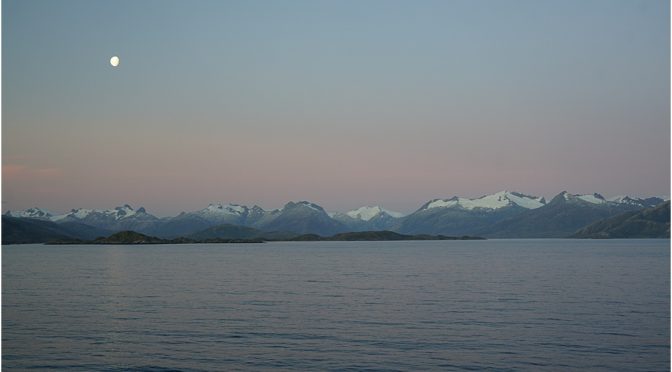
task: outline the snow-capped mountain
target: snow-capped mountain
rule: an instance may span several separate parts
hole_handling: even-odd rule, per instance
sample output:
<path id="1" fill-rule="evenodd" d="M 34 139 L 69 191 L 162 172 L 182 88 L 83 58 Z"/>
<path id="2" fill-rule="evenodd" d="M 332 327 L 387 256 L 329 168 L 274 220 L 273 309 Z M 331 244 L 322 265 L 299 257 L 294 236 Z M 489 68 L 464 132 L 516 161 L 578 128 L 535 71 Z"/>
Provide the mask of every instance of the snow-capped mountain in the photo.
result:
<path id="1" fill-rule="evenodd" d="M 211 216 L 232 215 L 240 215 L 244 214 L 248 211 L 248 207 L 235 204 L 210 204 L 209 206 L 201 211 L 202 214 Z"/>
<path id="2" fill-rule="evenodd" d="M 283 208 L 267 211 L 256 205 L 252 207 L 236 204 L 211 204 L 206 208 L 192 212 L 186 212 L 174 217 L 164 219 L 161 225 L 157 226 L 152 232 L 159 236 L 172 237 L 189 235 L 205 229 L 219 225 L 227 224 L 251 227 L 268 231 L 286 231 L 298 233 L 309 233 L 326 234 L 335 231 L 344 231 L 343 226 L 337 221 L 332 219 L 320 205 L 306 201 L 287 203 Z"/>
<path id="3" fill-rule="evenodd" d="M 111 209 L 84 209 L 86 208 L 73 209 L 69 212 L 61 215 L 53 216 L 51 220 L 58 223 L 73 222 L 77 222 L 96 227 L 106 229 L 111 231 L 132 230 L 139 232 L 145 232 L 159 222 L 159 218 L 147 213 L 145 209 L 141 207 L 136 209 L 127 204 Z"/>
<path id="4" fill-rule="evenodd" d="M 297 202 L 290 202 L 288 203 L 280 209 L 280 211 L 284 211 L 285 209 L 304 208 L 308 208 L 313 210 L 313 211 L 326 213 L 324 209 L 320 206 L 314 203 L 307 201 L 301 201 Z"/>
<path id="5" fill-rule="evenodd" d="M 644 208 L 654 207 L 664 202 L 665 199 L 658 197 L 652 197 L 646 198 L 634 197 L 626 195 L 622 195 L 613 197 L 606 199 L 610 202 L 620 204 L 626 204 L 630 205 L 637 206 Z"/>
<path id="6" fill-rule="evenodd" d="M 33 218 L 48 220 L 56 222 L 67 221 L 76 221 L 85 219 L 90 216 L 93 215 L 105 216 L 114 220 L 119 220 L 132 217 L 138 215 L 144 215 L 147 213 L 144 208 L 139 208 L 135 210 L 127 204 L 111 209 L 83 209 L 85 208 L 72 209 L 67 213 L 56 215 L 46 210 L 35 207 L 26 209 L 21 211 L 8 211 L 5 215 L 10 217 Z"/>
<path id="7" fill-rule="evenodd" d="M 331 215 L 332 218 L 344 224 L 352 231 L 387 230 L 394 229 L 399 223 L 399 219 L 404 215 L 401 213 L 387 210 L 379 206 L 365 206 L 343 213 L 335 213 Z"/>
<path id="8" fill-rule="evenodd" d="M 569 201 L 578 199 L 579 200 L 593 204 L 599 205 L 622 206 L 631 206 L 641 208 L 653 207 L 663 202 L 664 199 L 657 197 L 642 198 L 625 195 L 621 195 L 608 198 L 603 197 L 602 195 L 597 193 L 591 194 L 571 194 L 565 191 L 560 194 L 564 199 Z"/>
<path id="9" fill-rule="evenodd" d="M 496 193 L 473 199 L 458 197 L 457 196 L 449 199 L 436 199 L 429 202 L 424 205 L 420 210 L 428 210 L 434 208 L 458 208 L 466 210 L 474 210 L 478 209 L 485 210 L 495 210 L 507 207 L 516 206 L 528 209 L 535 209 L 543 206 L 547 203 L 543 197 L 530 196 L 515 192 L 501 191 Z"/>
<path id="10" fill-rule="evenodd" d="M 566 201 L 573 201 L 580 200 L 588 203 L 600 205 L 598 204 L 605 204 L 609 202 L 601 195 L 597 193 L 591 194 L 571 194 L 565 191 L 560 194 Z"/>
<path id="11" fill-rule="evenodd" d="M 644 199 L 638 198 L 634 198 L 627 195 L 619 195 L 606 199 L 609 201 L 617 203 L 634 204 L 638 204 Z"/>
<path id="12" fill-rule="evenodd" d="M 514 217 L 501 220 L 474 233 L 487 237 L 508 238 L 561 238 L 570 236 L 579 229 L 601 219 L 609 218 L 627 212 L 642 209 L 641 206 L 617 200 L 611 201 L 598 194 L 573 194 L 563 191 L 555 197 L 543 207 L 523 212 Z"/>
<path id="13" fill-rule="evenodd" d="M 185 213 L 188 215 L 180 217 L 183 219 L 197 217 L 205 221 L 211 226 L 222 224 L 230 224 L 248 226 L 255 226 L 261 223 L 267 222 L 277 216 L 280 210 L 267 211 L 256 205 L 249 207 L 244 205 L 234 204 L 227 204 L 218 203 L 212 204 L 205 208 L 197 211 Z M 181 216 L 175 216 L 174 219 Z"/>
<path id="14" fill-rule="evenodd" d="M 386 214 L 392 217 L 397 218 L 403 217 L 403 213 L 391 211 L 381 208 L 380 206 L 364 206 L 347 212 L 344 214 L 352 218 L 364 221 L 368 221 L 374 218 L 383 214 Z"/>
<path id="15" fill-rule="evenodd" d="M 511 218 L 525 211 L 543 208 L 546 204 L 544 197 L 531 196 L 516 192 L 503 191 L 473 199 L 465 198 L 457 196 L 449 199 L 435 199 L 428 202 L 415 212 L 403 218 L 395 230 L 402 233 L 417 234 L 469 235 L 506 218 Z"/>
<path id="16" fill-rule="evenodd" d="M 30 218 L 46 220 L 50 220 L 54 217 L 50 212 L 36 207 L 32 207 L 21 211 L 8 211 L 4 214 L 7 216 L 21 218 Z"/>
<path id="17" fill-rule="evenodd" d="M 83 220 L 90 216 L 97 215 L 112 219 L 116 221 L 135 216 L 145 215 L 146 213 L 145 209 L 141 207 L 136 210 L 127 204 L 111 209 L 83 209 L 85 208 L 73 209 L 67 213 L 60 215 L 53 216 L 51 220 L 56 222 L 70 220 Z"/>
<path id="18" fill-rule="evenodd" d="M 249 212 L 249 208 L 246 206 L 235 204 L 222 204 L 219 203 L 215 204 L 211 204 L 207 207 L 201 210 L 192 213 L 209 221 L 218 223 L 244 224 L 245 219 Z"/>
<path id="19" fill-rule="evenodd" d="M 30 208 L 24 211 L 20 211 L 16 212 L 12 211 L 5 213 L 5 216 L 29 218 L 48 220 L 62 226 L 72 230 L 70 236 L 76 236 L 81 233 L 91 234 L 131 230 L 144 233 L 160 221 L 157 217 L 147 213 L 144 208 L 135 209 L 126 204 L 125 205 L 110 209 L 72 209 L 70 212 L 58 215 L 54 215 L 38 208 Z"/>

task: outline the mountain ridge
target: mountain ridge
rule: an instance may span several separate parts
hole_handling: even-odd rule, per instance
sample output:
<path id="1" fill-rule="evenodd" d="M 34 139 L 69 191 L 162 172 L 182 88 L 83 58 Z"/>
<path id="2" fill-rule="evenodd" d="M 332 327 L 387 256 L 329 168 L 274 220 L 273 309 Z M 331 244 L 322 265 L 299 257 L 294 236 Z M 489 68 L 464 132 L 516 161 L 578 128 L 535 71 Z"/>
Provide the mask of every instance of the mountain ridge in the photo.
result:
<path id="1" fill-rule="evenodd" d="M 309 201 L 288 202 L 281 208 L 267 211 L 256 205 L 251 207 L 239 204 L 212 203 L 202 209 L 190 212 L 182 212 L 176 216 L 159 218 L 149 213 L 142 207 L 135 209 L 128 204 L 110 209 L 72 209 L 67 213 L 55 215 L 44 209 L 34 207 L 21 211 L 7 211 L 4 216 L 48 221 L 58 224 L 72 223 L 110 232 L 130 230 L 166 239 L 189 235 L 224 224 L 243 226 L 266 232 L 283 232 L 327 236 L 346 232 L 391 230 L 402 234 L 473 235 L 492 237 L 564 237 L 593 222 L 629 211 L 650 207 L 663 200 L 659 198 L 640 198 L 624 195 L 606 198 L 599 194 L 573 194 L 563 191 L 547 202 L 545 198 L 511 191 L 502 191 L 472 199 L 455 196 L 447 199 L 432 199 L 413 212 L 404 216 L 397 212 L 392 212 L 380 206 L 365 206 L 342 213 L 327 213 L 323 207 Z"/>

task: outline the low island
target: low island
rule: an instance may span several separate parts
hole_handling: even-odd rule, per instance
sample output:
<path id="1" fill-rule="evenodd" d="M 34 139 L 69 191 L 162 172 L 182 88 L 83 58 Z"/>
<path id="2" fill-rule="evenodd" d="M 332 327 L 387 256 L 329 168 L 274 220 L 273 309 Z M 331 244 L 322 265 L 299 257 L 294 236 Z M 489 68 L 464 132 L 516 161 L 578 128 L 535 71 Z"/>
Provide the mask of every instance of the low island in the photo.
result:
<path id="1" fill-rule="evenodd" d="M 136 245 L 159 244 L 200 244 L 243 243 L 263 243 L 269 241 L 400 241 L 423 240 L 484 240 L 480 237 L 465 236 L 455 237 L 440 235 L 409 235 L 401 234 L 390 231 L 370 231 L 341 233 L 328 237 L 324 237 L 314 234 L 307 234 L 286 238 L 269 237 L 245 238 L 236 238 L 232 239 L 218 238 L 198 239 L 181 237 L 172 239 L 164 239 L 139 233 L 132 231 L 121 231 L 113 234 L 107 237 L 100 237 L 92 240 L 70 239 L 61 239 L 49 241 L 44 244 L 53 245 L 71 245 L 75 244 L 96 245 Z"/>

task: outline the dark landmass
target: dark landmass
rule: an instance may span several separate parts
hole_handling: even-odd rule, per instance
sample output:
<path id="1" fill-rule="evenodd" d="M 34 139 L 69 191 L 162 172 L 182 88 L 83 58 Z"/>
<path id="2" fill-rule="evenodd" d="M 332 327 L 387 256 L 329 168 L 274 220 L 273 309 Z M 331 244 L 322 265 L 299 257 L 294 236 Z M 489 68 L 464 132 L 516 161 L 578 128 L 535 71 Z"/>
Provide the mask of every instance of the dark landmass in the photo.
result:
<path id="1" fill-rule="evenodd" d="M 2 240 L 4 244 L 25 244 L 40 243 L 54 239 L 74 239 L 76 238 L 66 232 L 57 224 L 53 222 L 34 219 L 18 218 L 2 216 Z"/>
<path id="2" fill-rule="evenodd" d="M 629 212 L 593 223 L 586 227 L 581 229 L 571 236 L 574 238 L 589 238 L 598 239 L 621 238 L 670 238 L 670 203 L 669 201 L 652 208 L 648 208 L 638 211 Z"/>
<path id="3" fill-rule="evenodd" d="M 389 231 L 366 231 L 362 232 L 355 232 L 341 233 L 328 237 L 324 237 L 314 234 L 305 234 L 287 240 L 292 241 L 393 241 L 426 240 L 482 240 L 485 238 L 468 236 L 455 237 L 440 235 L 407 235 Z"/>
<path id="4" fill-rule="evenodd" d="M 85 244 L 106 245 L 133 245 L 156 244 L 186 244 L 209 243 L 262 243 L 265 241 L 261 239 L 224 239 L 216 238 L 199 240 L 187 238 L 164 239 L 146 235 L 132 231 L 122 231 L 111 235 L 107 237 L 100 237 L 93 240 L 71 239 L 66 239 L 62 238 L 46 242 L 46 244 L 57 245 Z"/>
<path id="5" fill-rule="evenodd" d="M 264 238 L 206 238 L 202 239 L 186 238 L 182 237 L 173 239 L 164 239 L 143 234 L 132 231 L 123 231 L 111 235 L 107 237 L 101 237 L 91 240 L 87 240 L 72 238 L 58 238 L 47 242 L 46 244 L 55 245 L 87 244 L 104 245 L 118 244 L 123 245 L 166 244 L 231 243 L 262 243 L 266 241 L 380 241 L 423 240 L 479 240 L 484 238 L 467 236 L 457 237 L 451 237 L 440 235 L 436 236 L 428 235 L 406 235 L 388 231 L 376 231 L 341 233 L 328 237 L 324 237 L 314 234 L 306 234 L 297 236 L 290 238 L 274 239 Z M 234 229 L 234 232 L 243 232 L 246 237 L 251 231 Z"/>

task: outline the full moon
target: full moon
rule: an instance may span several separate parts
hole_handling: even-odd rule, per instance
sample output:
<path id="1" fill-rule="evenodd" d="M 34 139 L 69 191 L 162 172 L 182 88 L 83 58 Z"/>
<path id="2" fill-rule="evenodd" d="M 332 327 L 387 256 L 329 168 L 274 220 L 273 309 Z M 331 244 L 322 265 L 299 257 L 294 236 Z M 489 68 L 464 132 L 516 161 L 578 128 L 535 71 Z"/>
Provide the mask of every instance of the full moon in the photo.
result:
<path id="1" fill-rule="evenodd" d="M 118 56 L 114 56 L 110 58 L 110 63 L 113 67 L 117 67 L 119 65 L 120 61 L 119 57 Z"/>

